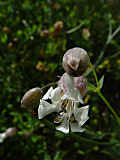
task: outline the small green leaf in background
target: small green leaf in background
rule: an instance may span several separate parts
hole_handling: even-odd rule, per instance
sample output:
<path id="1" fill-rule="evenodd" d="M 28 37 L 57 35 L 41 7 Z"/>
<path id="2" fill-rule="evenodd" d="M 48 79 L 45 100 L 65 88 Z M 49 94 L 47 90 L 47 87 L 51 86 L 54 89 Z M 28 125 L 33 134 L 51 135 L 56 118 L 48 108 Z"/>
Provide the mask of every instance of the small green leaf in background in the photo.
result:
<path id="1" fill-rule="evenodd" d="M 54 156 L 53 160 L 62 160 L 62 158 L 60 154 L 60 152 L 56 152 L 55 156 Z"/>
<path id="2" fill-rule="evenodd" d="M 44 160 L 51 160 L 51 158 L 49 154 L 45 153 Z"/>

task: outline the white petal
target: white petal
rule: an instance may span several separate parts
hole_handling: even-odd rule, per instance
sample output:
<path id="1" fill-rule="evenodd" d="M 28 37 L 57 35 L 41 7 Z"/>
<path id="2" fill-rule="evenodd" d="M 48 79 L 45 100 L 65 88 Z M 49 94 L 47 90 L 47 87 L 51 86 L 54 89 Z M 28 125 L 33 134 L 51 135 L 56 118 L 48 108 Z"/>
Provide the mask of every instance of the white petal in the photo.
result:
<path id="1" fill-rule="evenodd" d="M 6 134 L 4 133 L 0 133 L 0 143 L 2 143 L 6 137 Z"/>
<path id="2" fill-rule="evenodd" d="M 89 118 L 88 115 L 89 105 L 79 108 L 75 108 L 74 114 L 75 118 L 78 122 L 81 127 Z"/>
<path id="3" fill-rule="evenodd" d="M 60 84 L 61 88 L 65 91 L 63 92 L 71 92 L 69 91 L 73 90 L 74 81 L 73 76 L 72 78 L 69 74 L 65 73 L 64 73 L 60 80 Z"/>
<path id="4" fill-rule="evenodd" d="M 86 129 L 81 128 L 81 127 L 76 121 L 75 123 L 73 122 L 70 123 L 71 129 L 71 131 L 74 132 L 82 132 Z"/>
<path id="5" fill-rule="evenodd" d="M 60 87 L 55 88 L 51 93 L 51 96 L 50 97 L 53 103 L 55 103 L 61 100 L 61 91 Z"/>
<path id="6" fill-rule="evenodd" d="M 80 93 L 78 89 L 77 90 L 77 94 L 78 98 L 77 96 L 78 101 L 82 104 L 84 104 L 84 102 L 82 98 L 82 95 Z"/>
<path id="7" fill-rule="evenodd" d="M 69 75 L 66 73 L 64 77 L 64 82 L 66 85 L 68 91 L 72 91 L 73 90 L 74 82 L 74 78 Z"/>
<path id="8" fill-rule="evenodd" d="M 52 90 L 53 92 L 53 87 L 50 87 L 46 94 L 44 95 L 42 99 L 45 100 L 50 99 L 51 95 Z"/>
<path id="9" fill-rule="evenodd" d="M 40 100 L 40 104 L 38 110 L 38 118 L 41 119 L 45 117 L 47 115 L 53 112 L 58 112 L 59 110 L 59 108 L 54 104 L 50 104 L 47 102 L 43 100 Z"/>
<path id="10" fill-rule="evenodd" d="M 56 130 L 60 131 L 66 134 L 69 133 L 69 121 L 66 117 L 61 124 L 60 126 L 56 127 Z"/>
<path id="11" fill-rule="evenodd" d="M 84 102 L 80 93 L 81 92 L 79 92 L 75 89 L 70 92 L 66 92 L 61 98 L 62 100 L 66 99 L 71 100 L 75 102 L 81 102 L 79 103 L 84 104 Z"/>

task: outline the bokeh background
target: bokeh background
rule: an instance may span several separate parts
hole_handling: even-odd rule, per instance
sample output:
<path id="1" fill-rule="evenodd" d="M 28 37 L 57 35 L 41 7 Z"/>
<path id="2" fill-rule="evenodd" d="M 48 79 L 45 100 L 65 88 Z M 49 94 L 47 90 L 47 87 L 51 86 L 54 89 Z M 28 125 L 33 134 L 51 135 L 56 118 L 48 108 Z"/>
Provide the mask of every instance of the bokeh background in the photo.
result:
<path id="1" fill-rule="evenodd" d="M 8 127 L 16 127 L 18 130 L 15 136 L 7 138 L 4 142 L 0 144 L 0 159 L 7 160 L 22 160 L 20 159 L 32 160 L 99 160 L 103 159 L 108 160 L 118 160 L 120 157 L 120 127 L 107 107 L 97 94 L 89 91 L 85 97 L 85 103 L 90 105 L 89 120 L 86 124 L 86 132 L 66 135 L 60 132 L 56 131 L 53 122 L 55 115 L 54 113 L 48 116 L 42 120 L 38 120 L 37 115 L 34 113 L 33 115 L 26 110 L 20 107 L 20 101 L 25 92 L 31 88 L 38 87 L 42 87 L 48 83 L 57 81 L 59 76 L 61 76 L 64 72 L 62 65 L 62 57 L 67 50 L 73 47 L 80 47 L 85 49 L 88 53 L 93 64 L 97 63 L 96 70 L 99 79 L 103 74 L 105 77 L 104 84 L 102 90 L 103 93 L 118 114 L 120 115 L 120 60 L 120 1 L 118 0 L 35 0 L 0 0 L 0 133 L 4 132 Z M 95 84 L 94 76 L 91 71 L 87 77 L 90 82 Z M 108 44 L 109 37 L 111 39 Z"/>

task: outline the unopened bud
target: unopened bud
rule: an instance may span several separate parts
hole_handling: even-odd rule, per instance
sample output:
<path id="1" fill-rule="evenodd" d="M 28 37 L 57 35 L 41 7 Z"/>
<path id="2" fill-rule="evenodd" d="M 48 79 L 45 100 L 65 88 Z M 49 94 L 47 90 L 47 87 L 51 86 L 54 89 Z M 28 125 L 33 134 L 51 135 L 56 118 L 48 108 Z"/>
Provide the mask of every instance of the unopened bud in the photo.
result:
<path id="1" fill-rule="evenodd" d="M 56 36 L 62 31 L 64 23 L 63 25 L 63 21 L 58 21 L 54 24 L 53 33 L 52 32 L 53 36 Z"/>
<path id="2" fill-rule="evenodd" d="M 38 87 L 34 88 L 33 88 L 27 91 L 23 97 L 21 101 L 21 107 L 26 108 L 30 111 L 40 103 L 41 93 L 42 95 L 42 90 Z"/>
<path id="3" fill-rule="evenodd" d="M 54 30 L 59 30 L 60 32 L 63 27 L 63 21 L 57 21 L 54 25 Z"/>
<path id="4" fill-rule="evenodd" d="M 8 43 L 8 47 L 10 50 L 13 46 L 13 43 L 11 42 Z"/>
<path id="5" fill-rule="evenodd" d="M 5 131 L 6 137 L 12 136 L 16 134 L 17 130 L 16 128 L 9 128 Z"/>
<path id="6" fill-rule="evenodd" d="M 48 30 L 44 30 L 40 32 L 40 37 L 48 37 L 49 35 L 49 31 Z"/>
<path id="7" fill-rule="evenodd" d="M 9 28 L 6 26 L 4 26 L 2 30 L 3 32 L 8 33 L 9 32 Z"/>
<path id="8" fill-rule="evenodd" d="M 74 83 L 75 87 L 79 90 L 82 96 L 84 96 L 85 93 L 87 88 L 87 81 L 85 77 L 83 76 L 79 76 L 81 77 L 75 77 L 74 79 Z"/>
<path id="9" fill-rule="evenodd" d="M 89 57 L 87 53 L 84 49 L 76 47 L 71 49 L 70 49 L 64 54 L 63 59 L 63 67 L 66 72 L 72 76 L 80 76 L 85 72 L 89 65 Z"/>

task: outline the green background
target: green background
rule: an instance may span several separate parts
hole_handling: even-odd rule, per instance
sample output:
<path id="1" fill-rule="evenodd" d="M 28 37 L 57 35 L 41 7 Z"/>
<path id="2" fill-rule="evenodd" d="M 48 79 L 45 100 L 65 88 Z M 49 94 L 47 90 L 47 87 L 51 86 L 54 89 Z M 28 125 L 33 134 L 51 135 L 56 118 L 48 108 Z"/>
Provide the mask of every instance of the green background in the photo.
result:
<path id="1" fill-rule="evenodd" d="M 93 64 L 99 61 L 96 70 L 99 80 L 103 74 L 105 78 L 102 90 L 103 94 L 111 104 L 119 116 L 120 114 L 120 94 L 119 90 L 120 84 L 120 35 L 119 31 L 107 45 L 106 43 L 109 35 L 111 35 L 120 25 L 120 3 L 116 0 L 65 0 L 0 0 L 0 133 L 4 132 L 8 127 L 16 127 L 18 131 L 16 136 L 7 138 L 0 146 L 0 160 L 19 160 L 23 159 L 30 160 L 99 160 L 116 160 L 120 158 L 120 128 L 112 114 L 102 100 L 93 92 L 89 91 L 85 97 L 86 104 L 90 104 L 89 120 L 86 124 L 86 132 L 64 135 L 63 133 L 56 131 L 53 122 L 56 115 L 53 113 L 42 120 L 38 120 L 37 115 L 32 115 L 24 109 L 20 107 L 20 101 L 25 92 L 31 88 L 38 87 L 42 87 L 48 83 L 57 81 L 59 76 L 61 76 L 64 72 L 62 65 L 62 57 L 67 50 L 74 47 L 80 47 L 85 49 L 88 53 Z M 59 21 L 63 22 L 63 27 L 55 32 L 54 24 Z M 92 84 L 95 84 L 94 76 L 91 72 L 87 77 Z M 44 30 L 47 30 L 48 34 L 44 35 Z M 100 58 L 101 53 L 105 54 Z"/>

